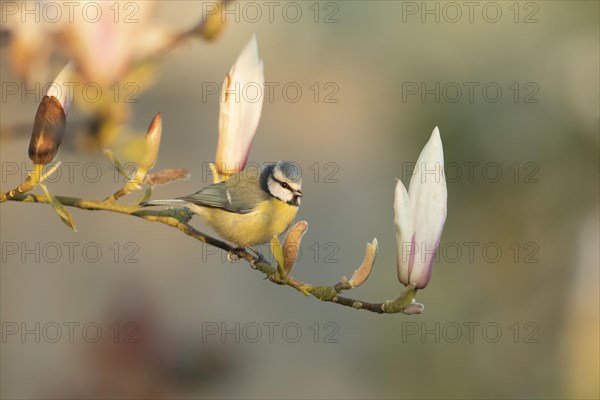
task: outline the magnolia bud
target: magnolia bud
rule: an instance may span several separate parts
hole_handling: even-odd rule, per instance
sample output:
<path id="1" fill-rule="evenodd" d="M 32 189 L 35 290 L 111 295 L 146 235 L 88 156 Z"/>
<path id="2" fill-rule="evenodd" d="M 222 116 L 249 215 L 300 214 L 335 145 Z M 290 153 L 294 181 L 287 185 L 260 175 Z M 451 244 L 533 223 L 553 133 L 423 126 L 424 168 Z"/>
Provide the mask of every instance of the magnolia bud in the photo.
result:
<path id="1" fill-rule="evenodd" d="M 300 247 L 300 244 L 303 236 L 306 232 L 308 228 L 308 223 L 305 221 L 300 221 L 291 228 L 284 241 L 283 247 L 284 259 L 284 267 L 285 275 L 289 274 L 297 258 Z"/>
<path id="2" fill-rule="evenodd" d="M 420 154 L 407 191 L 402 182 L 398 180 L 396 187 L 394 204 L 395 216 L 394 220 L 397 242 L 397 267 L 399 280 L 403 285 L 414 284 L 417 289 L 422 289 L 426 287 L 430 279 L 436 252 L 439 246 L 441 236 L 447 213 L 447 193 L 446 180 L 444 174 L 444 161 L 443 148 L 439 131 L 436 126 L 429 140 Z"/>
<path id="3" fill-rule="evenodd" d="M 223 16 L 225 6 L 228 0 L 222 0 L 217 2 L 204 4 L 205 12 L 202 21 L 199 25 L 198 32 L 203 38 L 209 41 L 215 40 L 221 33 L 224 27 L 226 20 Z"/>
<path id="4" fill-rule="evenodd" d="M 160 113 L 157 113 L 153 119 L 149 127 L 145 137 L 146 147 L 146 152 L 140 163 L 139 167 L 145 169 L 146 171 L 152 168 L 156 162 L 160 145 L 161 136 L 162 130 L 162 121 Z"/>
<path id="5" fill-rule="evenodd" d="M 38 107 L 35 117 L 33 128 L 29 144 L 28 153 L 31 160 L 36 164 L 44 165 L 50 163 L 55 157 L 62 141 L 66 127 L 66 117 L 64 109 L 57 97 L 45 95 Z"/>
<path id="6" fill-rule="evenodd" d="M 218 172 L 223 175 L 232 175 L 243 170 L 248 158 L 250 149 L 261 115 L 265 90 L 263 63 L 259 56 L 256 38 L 253 36 L 241 53 L 226 77 L 222 87 L 219 120 L 219 136 L 215 161 Z M 247 87 L 257 91 L 255 98 L 248 94 Z"/>
<path id="7" fill-rule="evenodd" d="M 363 261 L 359 267 L 354 273 L 351 278 L 348 282 L 351 287 L 357 287 L 363 284 L 368 278 L 371 272 L 377 255 L 378 249 L 378 243 L 376 237 L 372 243 L 367 243 L 366 248 L 365 255 Z"/>

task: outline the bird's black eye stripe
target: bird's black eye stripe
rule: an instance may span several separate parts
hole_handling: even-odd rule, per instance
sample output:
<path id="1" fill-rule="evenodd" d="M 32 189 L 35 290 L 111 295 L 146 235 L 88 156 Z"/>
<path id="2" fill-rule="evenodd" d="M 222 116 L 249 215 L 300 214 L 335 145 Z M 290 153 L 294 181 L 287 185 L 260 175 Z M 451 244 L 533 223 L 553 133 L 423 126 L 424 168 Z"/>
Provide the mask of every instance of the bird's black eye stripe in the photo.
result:
<path id="1" fill-rule="evenodd" d="M 283 188 L 290 190 L 292 190 L 288 183 L 281 181 L 274 177 L 272 177 L 274 181 L 275 181 L 280 184 Z"/>

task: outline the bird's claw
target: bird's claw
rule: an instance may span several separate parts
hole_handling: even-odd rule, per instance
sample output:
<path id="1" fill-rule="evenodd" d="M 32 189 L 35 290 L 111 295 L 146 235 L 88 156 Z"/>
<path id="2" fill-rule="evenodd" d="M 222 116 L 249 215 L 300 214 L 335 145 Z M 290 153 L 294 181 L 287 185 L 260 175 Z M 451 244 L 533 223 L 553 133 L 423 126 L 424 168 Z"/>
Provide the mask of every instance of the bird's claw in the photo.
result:
<path id="1" fill-rule="evenodd" d="M 232 250 L 227 253 L 227 261 L 231 262 L 231 263 L 235 262 L 240 259 L 239 258 L 235 253 L 236 249 Z"/>

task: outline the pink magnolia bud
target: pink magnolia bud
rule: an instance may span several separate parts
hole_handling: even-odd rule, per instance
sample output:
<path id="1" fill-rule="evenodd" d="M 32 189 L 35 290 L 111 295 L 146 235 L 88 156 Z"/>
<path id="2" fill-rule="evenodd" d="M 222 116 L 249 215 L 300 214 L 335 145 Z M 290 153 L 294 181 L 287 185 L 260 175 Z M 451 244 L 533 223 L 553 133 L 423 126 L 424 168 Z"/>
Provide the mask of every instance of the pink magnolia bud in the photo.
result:
<path id="1" fill-rule="evenodd" d="M 85 82 L 91 82 L 104 88 L 111 87 L 122 80 L 132 70 L 136 67 L 137 63 L 165 46 L 172 37 L 160 25 L 153 21 L 159 6 L 159 2 L 151 1 L 129 1 L 122 5 L 116 2 L 98 1 L 82 1 L 84 10 L 90 4 L 90 15 L 94 11 L 97 15 L 92 19 L 87 17 L 85 13 L 74 13 L 72 21 L 66 25 L 60 36 L 65 46 L 74 62 L 76 70 Z"/>
<path id="2" fill-rule="evenodd" d="M 417 289 L 425 288 L 430 280 L 433 264 L 447 214 L 447 191 L 445 177 L 443 173 L 444 161 L 442 144 L 439 131 L 436 126 L 430 139 L 420 154 L 407 192 L 402 182 L 398 180 L 396 187 L 394 204 L 398 262 L 398 279 L 405 285 L 413 283 Z"/>
<path id="3" fill-rule="evenodd" d="M 259 57 L 256 39 L 254 35 L 242 51 L 237 60 L 227 75 L 222 87 L 219 123 L 219 136 L 215 160 L 217 171 L 224 175 L 231 175 L 242 170 L 247 162 L 249 152 L 259 121 L 262 109 L 264 94 L 264 77 L 263 64 Z"/>

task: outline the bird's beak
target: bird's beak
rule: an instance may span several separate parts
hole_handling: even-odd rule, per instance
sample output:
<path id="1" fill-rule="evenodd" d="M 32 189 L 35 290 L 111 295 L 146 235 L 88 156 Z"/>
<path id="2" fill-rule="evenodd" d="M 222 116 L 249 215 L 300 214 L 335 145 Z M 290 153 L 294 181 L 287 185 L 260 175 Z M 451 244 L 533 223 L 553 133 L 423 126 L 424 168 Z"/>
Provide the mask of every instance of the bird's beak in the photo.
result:
<path id="1" fill-rule="evenodd" d="M 298 197 L 302 197 L 303 195 L 302 191 L 298 190 L 297 190 L 293 193 Z"/>

